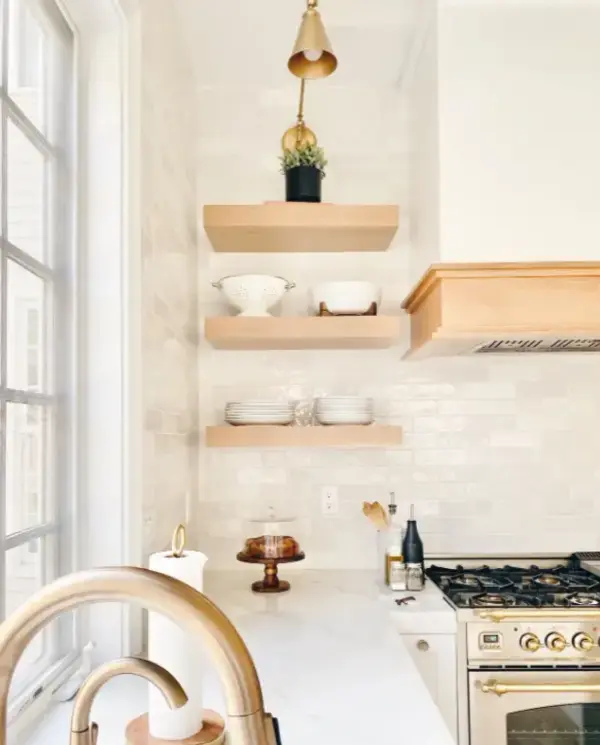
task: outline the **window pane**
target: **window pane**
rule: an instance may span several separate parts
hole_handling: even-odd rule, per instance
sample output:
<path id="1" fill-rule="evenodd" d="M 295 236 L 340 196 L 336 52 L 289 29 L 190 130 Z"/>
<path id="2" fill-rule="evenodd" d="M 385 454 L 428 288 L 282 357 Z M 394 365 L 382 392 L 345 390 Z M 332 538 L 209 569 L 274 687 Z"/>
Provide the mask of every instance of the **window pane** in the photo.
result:
<path id="1" fill-rule="evenodd" d="M 12 403 L 8 402 L 7 407 L 6 450 L 6 533 L 11 534 L 52 519 L 48 502 L 51 497 L 48 487 L 46 456 L 51 417 L 50 411 L 42 406 Z"/>
<path id="2" fill-rule="evenodd" d="M 43 155 L 17 127 L 9 120 L 7 124 L 7 208 L 8 240 L 19 248 L 40 260 L 44 259 L 45 211 L 44 206 L 45 178 L 45 159 Z"/>
<path id="3" fill-rule="evenodd" d="M 43 325 L 45 317 L 44 311 L 46 287 L 45 282 L 13 261 L 7 260 L 7 284 L 8 288 L 7 307 L 7 387 L 27 391 L 41 392 L 44 388 L 45 374 L 44 368 L 45 358 Z"/>
<path id="4" fill-rule="evenodd" d="M 36 539 L 8 551 L 6 556 L 5 607 L 8 616 L 46 584 L 54 579 L 54 564 L 53 553 L 55 540 L 52 536 Z M 32 639 L 18 665 L 11 687 L 11 697 L 20 693 L 54 660 L 57 646 L 56 639 L 58 625 L 54 623 Z"/>
<path id="5" fill-rule="evenodd" d="M 9 95 L 40 130 L 45 131 L 45 79 L 48 66 L 47 41 L 43 30 L 32 11 L 32 7 L 27 0 L 9 0 L 9 52 L 8 85 Z"/>

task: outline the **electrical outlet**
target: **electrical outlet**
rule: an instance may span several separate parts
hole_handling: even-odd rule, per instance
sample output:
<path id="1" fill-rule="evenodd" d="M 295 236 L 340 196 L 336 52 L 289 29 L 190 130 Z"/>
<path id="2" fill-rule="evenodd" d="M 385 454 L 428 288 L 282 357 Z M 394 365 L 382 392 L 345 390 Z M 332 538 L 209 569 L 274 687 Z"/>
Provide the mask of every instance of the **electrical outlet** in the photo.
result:
<path id="1" fill-rule="evenodd" d="M 333 486 L 322 487 L 321 496 L 321 503 L 322 513 L 325 515 L 333 515 L 337 514 L 339 509 L 338 498 L 338 487 Z"/>

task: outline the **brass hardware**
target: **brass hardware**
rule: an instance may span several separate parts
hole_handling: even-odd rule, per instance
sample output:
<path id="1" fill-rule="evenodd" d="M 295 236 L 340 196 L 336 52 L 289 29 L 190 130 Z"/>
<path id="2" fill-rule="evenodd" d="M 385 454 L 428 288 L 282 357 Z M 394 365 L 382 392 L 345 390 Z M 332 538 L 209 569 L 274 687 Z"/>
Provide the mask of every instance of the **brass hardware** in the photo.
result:
<path id="1" fill-rule="evenodd" d="M 419 650 L 422 651 L 428 651 L 430 647 L 429 643 L 426 640 L 422 639 L 418 641 L 416 645 Z"/>
<path id="2" fill-rule="evenodd" d="M 512 693 L 600 693 L 600 684 L 571 684 L 567 683 L 549 684 L 507 684 L 499 683 L 495 680 L 491 680 L 486 683 L 482 683 L 478 686 L 481 693 L 493 693 L 499 696 Z"/>
<path id="3" fill-rule="evenodd" d="M 110 601 L 136 601 L 143 604 L 150 610 L 164 614 L 190 634 L 201 638 L 222 680 L 228 717 L 228 742 L 232 745 L 269 745 L 271 724 L 264 711 L 261 687 L 253 661 L 244 642 L 227 617 L 205 596 L 184 583 L 163 574 L 140 568 L 128 567 L 110 567 L 86 571 L 64 577 L 46 586 L 12 613 L 0 626 L 0 745 L 7 745 L 6 727 L 8 692 L 16 666 L 28 644 L 39 631 L 56 616 L 83 604 Z M 95 733 L 91 730 L 87 745 L 94 742 Z"/>
<path id="4" fill-rule="evenodd" d="M 520 647 L 526 651 L 535 652 L 540 649 L 541 643 L 539 639 L 535 634 L 531 633 L 525 633 L 520 639 Z"/>
<path id="5" fill-rule="evenodd" d="M 172 556 L 176 558 L 181 558 L 183 554 L 186 540 L 186 530 L 184 524 L 179 524 L 175 530 L 173 534 L 172 541 Z"/>
<path id="6" fill-rule="evenodd" d="M 593 638 L 588 634 L 584 632 L 579 632 L 573 636 L 572 643 L 573 648 L 579 651 L 588 651 L 592 649 L 595 645 Z"/>
<path id="7" fill-rule="evenodd" d="M 307 9 L 304 13 L 293 50 L 288 62 L 288 68 L 295 76 L 305 79 L 315 79 L 327 77 L 333 73 L 337 66 L 337 61 L 328 38 L 315 0 L 308 0 Z"/>
<path id="8" fill-rule="evenodd" d="M 317 138 L 313 130 L 306 126 L 304 119 L 304 104 L 307 79 L 315 79 L 327 77 L 333 73 L 337 67 L 337 59 L 333 52 L 319 13 L 317 9 L 317 0 L 308 0 L 307 5 L 293 50 L 288 62 L 288 68 L 293 74 L 301 79 L 299 103 L 296 124 L 286 130 L 281 141 L 282 151 L 297 149 L 300 146 L 317 145 Z"/>
<path id="9" fill-rule="evenodd" d="M 565 637 L 561 634 L 557 632 L 551 632 L 546 636 L 545 640 L 545 644 L 546 648 L 552 651 L 558 652 L 562 652 L 566 648 L 567 644 Z"/>
<path id="10" fill-rule="evenodd" d="M 182 687 L 170 673 L 160 666 L 147 660 L 132 658 L 123 658 L 103 665 L 92 672 L 82 685 L 75 699 L 71 720 L 71 732 L 70 745 L 95 745 L 98 735 L 98 724 L 89 721 L 92 704 L 101 687 L 112 678 L 119 675 L 132 674 L 140 676 L 154 684 L 160 689 L 171 708 L 178 708 L 186 704 L 188 699 Z"/>
<path id="11" fill-rule="evenodd" d="M 536 619 L 543 618 L 560 618 L 560 611 L 548 609 L 535 609 L 534 614 L 529 610 L 508 610 L 491 610 L 478 612 L 479 618 L 492 621 L 497 623 L 503 620 L 510 619 L 531 619 L 533 614 Z M 582 609 L 578 610 L 569 608 L 569 620 L 586 619 L 593 619 L 600 620 L 600 610 Z"/>
<path id="12" fill-rule="evenodd" d="M 281 142 L 282 150 L 295 150 L 300 146 L 313 145 L 317 145 L 317 138 L 314 132 L 305 125 L 303 112 L 304 110 L 305 86 L 306 82 L 303 78 L 300 85 L 300 97 L 297 118 L 297 124 L 289 128 L 284 134 Z"/>

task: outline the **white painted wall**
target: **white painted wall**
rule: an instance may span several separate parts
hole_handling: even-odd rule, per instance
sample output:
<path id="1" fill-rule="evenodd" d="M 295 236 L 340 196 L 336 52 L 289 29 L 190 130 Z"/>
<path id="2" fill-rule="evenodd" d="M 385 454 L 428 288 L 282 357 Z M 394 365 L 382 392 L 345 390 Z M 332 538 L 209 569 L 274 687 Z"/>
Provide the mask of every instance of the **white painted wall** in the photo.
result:
<path id="1" fill-rule="evenodd" d="M 432 231 L 436 221 L 431 163 L 437 145 L 439 149 L 439 211 L 440 237 L 434 259 L 455 262 L 466 261 L 597 260 L 600 256 L 600 212 L 596 203 L 600 188 L 600 44 L 600 4 L 589 0 L 522 2 L 443 0 L 438 5 L 437 93 L 435 77 L 425 75 L 431 67 L 431 47 L 426 44 L 415 71 L 413 100 L 418 113 L 420 102 L 437 97 L 437 139 L 428 131 L 434 106 L 413 130 L 413 146 L 418 159 L 412 170 L 418 205 L 413 216 L 418 225 L 412 263 L 420 268 L 431 263 L 431 241 L 423 238 L 422 225 Z M 422 193 L 423 180 L 430 182 L 430 189 Z M 425 150 L 421 147 L 426 137 L 430 143 Z"/>
<path id="2" fill-rule="evenodd" d="M 415 284 L 431 264 L 439 260 L 440 234 L 440 170 L 438 80 L 438 29 L 436 0 L 423 0 L 427 6 L 426 17 L 416 40 L 413 65 L 408 74 L 408 104 L 410 128 L 410 214 L 403 217 L 410 221 L 410 281 Z"/>

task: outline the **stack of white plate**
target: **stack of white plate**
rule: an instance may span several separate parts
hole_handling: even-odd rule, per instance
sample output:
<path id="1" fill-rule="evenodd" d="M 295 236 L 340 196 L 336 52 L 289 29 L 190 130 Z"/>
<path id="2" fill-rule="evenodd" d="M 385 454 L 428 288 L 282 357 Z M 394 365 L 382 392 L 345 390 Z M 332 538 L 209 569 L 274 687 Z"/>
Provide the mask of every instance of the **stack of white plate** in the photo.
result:
<path id="1" fill-rule="evenodd" d="M 330 397 L 317 398 L 315 410 L 317 420 L 322 424 L 326 425 L 345 424 L 357 424 L 365 425 L 373 423 L 373 400 L 369 398 L 351 397 L 352 396 L 338 397 L 330 396 Z"/>
<path id="2" fill-rule="evenodd" d="M 225 411 L 225 421 L 233 425 L 288 425 L 294 420 L 294 405 L 286 402 L 268 401 L 248 401 L 246 402 L 231 402 L 227 403 Z"/>

